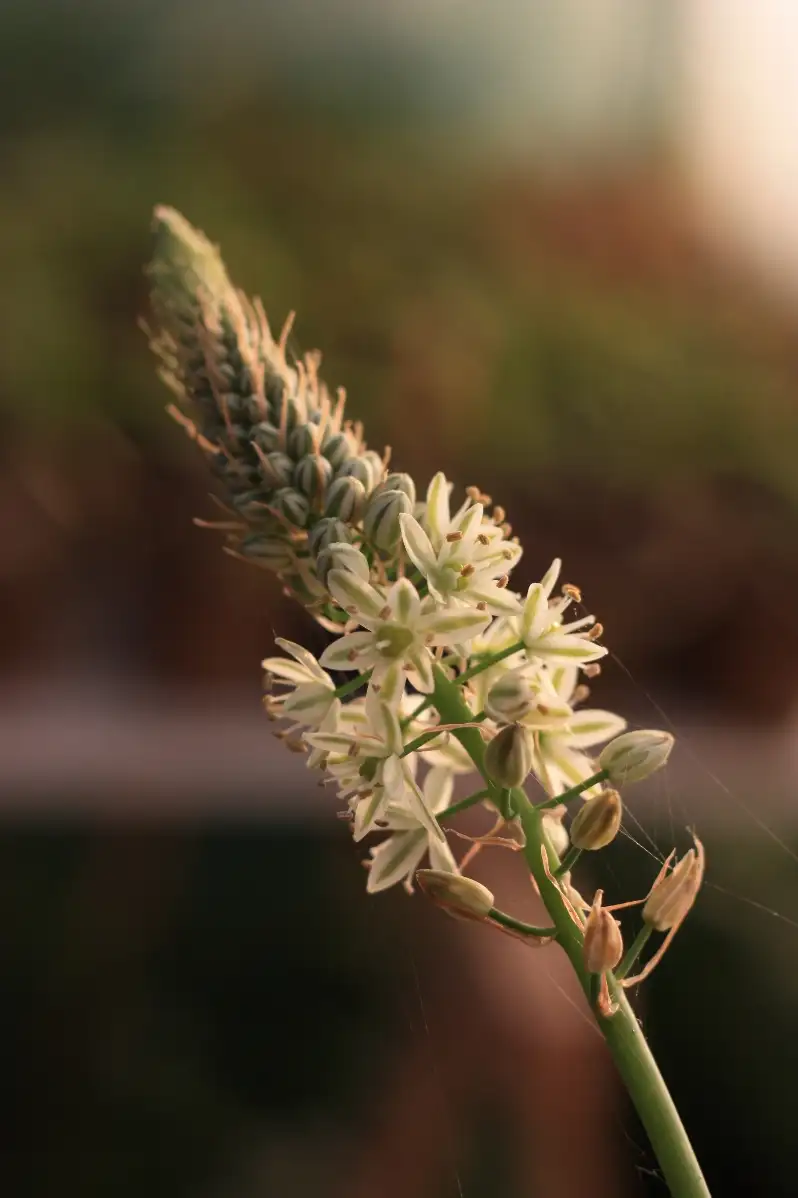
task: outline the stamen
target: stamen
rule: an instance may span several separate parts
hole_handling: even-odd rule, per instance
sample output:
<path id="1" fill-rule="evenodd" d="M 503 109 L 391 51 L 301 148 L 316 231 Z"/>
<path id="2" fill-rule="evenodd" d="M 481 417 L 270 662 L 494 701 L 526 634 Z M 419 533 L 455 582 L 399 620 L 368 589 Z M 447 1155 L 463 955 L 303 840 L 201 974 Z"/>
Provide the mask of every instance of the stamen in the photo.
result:
<path id="1" fill-rule="evenodd" d="M 498 525 L 500 525 L 506 521 L 506 510 L 500 505 L 496 505 L 493 510 L 492 515 L 494 522 Z"/>
<path id="2" fill-rule="evenodd" d="M 586 677 L 590 678 L 594 678 L 600 675 L 601 671 L 601 665 L 597 662 L 585 664 L 582 668 L 582 670 Z"/>
<path id="3" fill-rule="evenodd" d="M 509 582 L 509 575 L 505 574 L 500 577 L 497 581 L 497 586 L 502 589 L 506 588 Z"/>
<path id="4" fill-rule="evenodd" d="M 490 543 L 490 538 L 484 533 L 479 533 L 476 539 L 478 543 L 487 547 Z M 509 557 L 511 555 L 507 554 L 505 555 Z"/>
<path id="5" fill-rule="evenodd" d="M 447 542 L 452 543 L 458 542 L 463 539 L 463 533 L 458 531 L 456 532 L 448 533 L 445 538 Z"/>
<path id="6" fill-rule="evenodd" d="M 592 640 L 596 640 L 603 636 L 604 632 L 604 626 L 598 621 L 586 634 L 587 639 Z"/>
<path id="7" fill-rule="evenodd" d="M 573 584 L 567 583 L 561 587 L 562 594 L 574 602 L 578 603 L 582 603 L 582 593 L 579 587 Z"/>
<path id="8" fill-rule="evenodd" d="M 383 620 L 387 620 L 391 614 L 391 609 L 389 605 L 385 605 L 378 613 L 379 618 Z"/>
<path id="9" fill-rule="evenodd" d="M 475 567 L 472 563 L 468 563 L 462 568 L 460 572 L 460 576 L 466 578 L 473 574 L 475 571 Z"/>

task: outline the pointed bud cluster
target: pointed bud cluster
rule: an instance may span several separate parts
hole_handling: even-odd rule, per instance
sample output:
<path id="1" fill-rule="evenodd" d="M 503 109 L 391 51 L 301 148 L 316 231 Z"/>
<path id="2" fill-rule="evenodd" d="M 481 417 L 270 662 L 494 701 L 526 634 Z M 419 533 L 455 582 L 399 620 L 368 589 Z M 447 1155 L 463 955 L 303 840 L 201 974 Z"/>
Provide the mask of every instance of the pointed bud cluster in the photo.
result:
<path id="1" fill-rule="evenodd" d="M 622 816 L 622 807 L 621 796 L 616 790 L 606 789 L 587 801 L 581 808 L 572 822 L 570 829 L 570 839 L 573 846 L 584 851 L 595 851 L 606 847 L 616 836 L 620 828 Z"/>
<path id="2" fill-rule="evenodd" d="M 383 553 L 390 554 L 397 548 L 401 535 L 400 517 L 410 513 L 412 506 L 411 501 L 405 491 L 395 490 L 386 490 L 371 496 L 367 503 L 363 521 L 364 533 L 368 541 Z"/>
<path id="3" fill-rule="evenodd" d="M 500 787 L 510 789 L 521 785 L 531 771 L 533 762 L 533 750 L 532 739 L 525 729 L 516 723 L 501 729 L 487 745 L 484 761 L 486 772 Z"/>
<path id="4" fill-rule="evenodd" d="M 649 895 L 642 912 L 644 921 L 657 931 L 665 932 L 682 922 L 694 904 L 703 879 L 705 860 L 703 844 L 695 837 L 695 844 L 670 872 L 656 882 Z"/>
<path id="5" fill-rule="evenodd" d="M 602 769 L 607 771 L 608 779 L 612 784 L 619 784 L 640 781 L 664 766 L 667 761 L 674 744 L 674 737 L 667 732 L 655 730 L 643 730 L 623 733 L 608 744 L 602 751 L 599 757 L 599 764 Z"/>
<path id="6" fill-rule="evenodd" d="M 494 896 L 484 885 L 470 878 L 448 872 L 431 869 L 423 869 L 417 871 L 415 876 L 421 890 L 436 904 L 455 917 L 479 920 L 485 919 L 494 906 Z"/>
<path id="7" fill-rule="evenodd" d="M 584 935 L 584 959 L 586 968 L 590 973 L 599 974 L 615 968 L 620 961 L 623 954 L 623 942 L 620 925 L 602 905 L 603 891 L 597 891 L 586 923 Z"/>

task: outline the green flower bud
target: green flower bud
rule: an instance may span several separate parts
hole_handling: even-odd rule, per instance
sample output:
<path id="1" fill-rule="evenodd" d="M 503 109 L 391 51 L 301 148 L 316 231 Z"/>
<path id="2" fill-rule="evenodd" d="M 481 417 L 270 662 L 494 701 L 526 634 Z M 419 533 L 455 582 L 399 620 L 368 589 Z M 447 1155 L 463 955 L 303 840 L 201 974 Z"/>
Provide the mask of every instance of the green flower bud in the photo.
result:
<path id="1" fill-rule="evenodd" d="M 243 556 L 259 563 L 278 573 L 288 570 L 294 567 L 296 560 L 292 547 L 287 541 L 274 537 L 263 536 L 256 532 L 245 537 L 237 547 L 238 552 Z"/>
<path id="2" fill-rule="evenodd" d="M 294 472 L 294 486 L 311 501 L 323 495 L 333 476 L 332 468 L 328 460 L 321 455 L 313 454 L 308 454 L 297 463 Z"/>
<path id="3" fill-rule="evenodd" d="M 583 951 L 586 969 L 591 973 L 598 974 L 614 969 L 620 961 L 623 954 L 623 941 L 620 926 L 610 913 L 602 907 L 603 892 L 598 890 L 585 926 Z"/>
<path id="4" fill-rule="evenodd" d="M 309 505 L 307 499 L 291 487 L 286 487 L 277 491 L 271 498 L 270 507 L 284 517 L 288 523 L 298 528 L 303 528 L 307 521 L 309 513 Z"/>
<path id="5" fill-rule="evenodd" d="M 308 535 L 308 547 L 311 555 L 315 556 L 328 546 L 338 542 L 350 542 L 350 533 L 347 525 L 340 520 L 330 517 L 324 517 L 317 522 Z"/>
<path id="6" fill-rule="evenodd" d="M 384 479 L 385 472 L 385 465 L 383 457 L 375 451 L 371 450 L 367 450 L 361 456 L 370 468 L 372 479 L 372 488 Z"/>
<path id="7" fill-rule="evenodd" d="M 267 484 L 276 489 L 282 487 L 289 487 L 292 481 L 294 470 L 294 463 L 290 457 L 280 451 L 274 451 L 266 455 L 263 468 Z"/>
<path id="8" fill-rule="evenodd" d="M 584 803 L 571 824 L 570 837 L 572 845 L 581 850 L 594 851 L 606 847 L 616 836 L 620 828 L 622 816 L 622 807 L 621 796 L 616 790 L 606 789 Z"/>
<path id="9" fill-rule="evenodd" d="M 470 878 L 449 872 L 431 869 L 416 870 L 415 877 L 423 893 L 434 902 L 456 918 L 484 920 L 494 906 L 494 896 L 486 887 Z"/>
<path id="10" fill-rule="evenodd" d="M 485 709 L 490 717 L 501 723 L 516 723 L 527 713 L 535 698 L 528 682 L 519 674 L 513 671 L 505 673 L 491 688 L 485 702 Z"/>
<path id="11" fill-rule="evenodd" d="M 499 785 L 504 788 L 513 788 L 522 784 L 532 769 L 532 741 L 530 736 L 518 723 L 503 727 L 486 747 L 484 762 L 487 773 Z"/>
<path id="12" fill-rule="evenodd" d="M 373 495 L 380 494 L 386 491 L 397 490 L 406 494 L 411 504 L 411 510 L 416 501 L 416 489 L 415 484 L 411 476 L 406 473 L 393 473 L 386 476 L 387 477 L 374 488 Z"/>
<path id="13" fill-rule="evenodd" d="M 365 489 L 360 481 L 352 476 L 338 477 L 329 487 L 326 494 L 324 510 L 326 515 L 335 517 L 348 524 L 357 523 L 361 518 L 366 498 Z"/>
<path id="14" fill-rule="evenodd" d="M 657 931 L 664 932 L 681 923 L 695 902 L 703 877 L 705 861 L 704 849 L 697 837 L 694 845 L 670 872 L 655 883 L 643 908 L 643 920 Z"/>
<path id="15" fill-rule="evenodd" d="M 318 434 L 314 426 L 309 424 L 300 424 L 293 431 L 288 439 L 288 452 L 297 462 L 306 455 L 315 453 Z"/>
<path id="16" fill-rule="evenodd" d="M 614 784 L 641 780 L 665 765 L 674 744 L 674 737 L 667 732 L 654 730 L 643 730 L 623 733 L 605 746 L 599 757 L 600 768 L 607 771 L 609 781 Z"/>
<path id="17" fill-rule="evenodd" d="M 279 444 L 279 429 L 267 421 L 262 421 L 254 426 L 252 437 L 253 440 L 264 453 L 269 453 L 277 449 Z"/>
<path id="18" fill-rule="evenodd" d="M 351 439 L 347 434 L 342 432 L 331 436 L 324 444 L 322 451 L 333 467 L 334 471 L 338 472 L 353 455 L 353 445 Z"/>
<path id="19" fill-rule="evenodd" d="M 363 485 L 367 493 L 370 493 L 374 485 L 373 469 L 363 456 L 348 458 L 336 471 L 336 477 L 356 477 Z"/>
<path id="20" fill-rule="evenodd" d="M 368 540 L 382 552 L 389 553 L 395 549 L 401 537 L 400 516 L 410 512 L 411 504 L 406 494 L 400 491 L 387 491 L 369 499 L 363 519 L 364 532 Z"/>

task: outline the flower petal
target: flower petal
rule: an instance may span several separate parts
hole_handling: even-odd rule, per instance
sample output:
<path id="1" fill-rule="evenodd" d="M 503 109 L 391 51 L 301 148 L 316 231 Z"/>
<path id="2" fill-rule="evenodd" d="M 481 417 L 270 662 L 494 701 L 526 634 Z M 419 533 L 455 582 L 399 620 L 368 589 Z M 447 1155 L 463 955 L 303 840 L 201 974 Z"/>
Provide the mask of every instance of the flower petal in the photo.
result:
<path id="1" fill-rule="evenodd" d="M 450 514 L 449 497 L 451 486 L 442 472 L 438 472 L 432 479 L 427 492 L 426 520 L 434 547 L 439 547 L 449 529 L 450 521 Z"/>
<path id="2" fill-rule="evenodd" d="M 386 755 L 400 754 L 404 747 L 402 732 L 396 712 L 383 700 L 381 694 L 370 688 L 366 698 L 366 708 L 370 727 L 375 736 L 379 738 L 386 750 Z"/>
<path id="3" fill-rule="evenodd" d="M 525 641 L 530 655 L 539 657 L 551 664 L 585 664 L 600 659 L 608 653 L 607 649 L 584 637 L 553 631 L 537 639 Z"/>
<path id="4" fill-rule="evenodd" d="M 277 637 L 275 643 L 302 665 L 321 682 L 329 681 L 325 673 L 321 668 L 316 658 L 304 647 L 285 638 Z"/>
<path id="5" fill-rule="evenodd" d="M 417 623 L 421 609 L 421 601 L 414 585 L 408 579 L 404 578 L 395 582 L 388 592 L 387 603 L 391 610 L 394 619 L 401 624 L 411 628 Z"/>
<path id="6" fill-rule="evenodd" d="M 450 607 L 427 612 L 420 618 L 418 626 L 419 632 L 431 638 L 432 645 L 445 645 L 466 643 L 484 631 L 491 619 L 489 613 L 470 608 Z"/>
<path id="7" fill-rule="evenodd" d="M 441 840 L 445 839 L 444 834 L 428 807 L 425 798 L 406 765 L 404 759 L 397 757 L 391 757 L 386 760 L 383 771 L 383 780 L 386 790 L 390 793 L 392 802 L 401 802 L 405 808 L 411 812 L 432 837 Z"/>
<path id="8" fill-rule="evenodd" d="M 339 670 L 358 670 L 364 665 L 371 664 L 371 659 L 374 652 L 374 638 L 372 633 L 367 631 L 357 631 L 341 636 L 330 644 L 324 651 L 319 659 L 321 664 L 330 669 Z"/>
<path id="9" fill-rule="evenodd" d="M 399 518 L 402 538 L 407 554 L 424 576 L 434 565 L 436 561 L 436 555 L 428 536 L 417 520 L 411 515 L 407 513 L 402 513 Z"/>
<path id="10" fill-rule="evenodd" d="M 423 792 L 430 810 L 437 815 L 450 805 L 453 791 L 454 776 L 451 770 L 440 766 L 430 770 L 423 783 Z"/>
<path id="11" fill-rule="evenodd" d="M 355 813 L 355 823 L 353 829 L 353 838 L 357 843 L 361 840 L 370 832 L 374 830 L 376 822 L 380 817 L 388 802 L 388 793 L 384 787 L 377 785 L 369 797 L 363 797 L 358 801 Z"/>
<path id="12" fill-rule="evenodd" d="M 371 860 L 369 867 L 367 886 L 367 893 L 376 893 L 397 883 L 413 874 L 423 858 L 427 848 L 427 837 L 423 829 L 416 828 L 416 830 L 401 832 L 390 836 L 377 846 L 371 849 Z"/>
<path id="13" fill-rule="evenodd" d="M 338 604 L 357 619 L 361 612 L 367 616 L 377 617 L 385 605 L 382 597 L 369 583 L 350 571 L 334 569 L 329 572 L 327 583 L 330 592 Z"/>
<path id="14" fill-rule="evenodd" d="M 409 669 L 411 683 L 423 694 L 431 694 L 434 689 L 433 660 L 429 651 L 426 647 L 420 646 L 410 651 L 407 656 L 407 665 Z"/>
<path id="15" fill-rule="evenodd" d="M 623 718 L 608 711 L 593 709 L 586 709 L 575 712 L 569 721 L 567 730 L 564 735 L 568 745 L 577 748 L 589 747 L 600 744 L 617 736 L 626 729 L 627 723 Z"/>

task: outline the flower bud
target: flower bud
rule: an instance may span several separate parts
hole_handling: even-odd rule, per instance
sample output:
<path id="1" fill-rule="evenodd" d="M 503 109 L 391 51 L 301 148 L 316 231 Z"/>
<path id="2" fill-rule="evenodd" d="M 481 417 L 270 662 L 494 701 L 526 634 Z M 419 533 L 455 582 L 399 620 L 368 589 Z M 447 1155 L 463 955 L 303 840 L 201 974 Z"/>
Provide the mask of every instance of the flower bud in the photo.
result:
<path id="1" fill-rule="evenodd" d="M 351 476 L 357 478 L 363 485 L 368 494 L 372 489 L 374 484 L 373 472 L 370 464 L 362 456 L 348 458 L 336 471 L 336 477 L 346 477 Z"/>
<path id="2" fill-rule="evenodd" d="M 368 578 L 368 566 L 361 552 L 354 546 L 339 542 L 332 542 L 320 551 L 316 559 L 316 574 L 322 585 L 326 587 L 329 574 L 332 569 L 349 570 L 363 577 L 363 569 L 365 563 L 366 578 Z"/>
<path id="3" fill-rule="evenodd" d="M 271 498 L 270 505 L 274 510 L 282 515 L 288 523 L 298 528 L 302 528 L 306 524 L 309 512 L 308 500 L 291 487 L 286 487 L 277 491 Z"/>
<path id="4" fill-rule="evenodd" d="M 586 923 L 584 935 L 584 959 L 586 968 L 590 973 L 599 974 L 615 968 L 620 961 L 623 954 L 623 941 L 620 926 L 610 913 L 602 907 L 603 891 L 597 891 Z"/>
<path id="5" fill-rule="evenodd" d="M 366 450 L 361 456 L 363 461 L 368 465 L 371 471 L 372 481 L 372 488 L 384 479 L 385 471 L 385 464 L 382 456 L 374 450 Z"/>
<path id="6" fill-rule="evenodd" d="M 410 501 L 404 492 L 394 490 L 385 492 L 369 499 L 363 519 L 364 534 L 377 549 L 389 554 L 398 544 L 401 535 L 400 516 L 409 513 L 411 509 Z"/>
<path id="7" fill-rule="evenodd" d="M 247 535 L 237 546 L 237 550 L 242 556 L 259 563 L 276 572 L 282 572 L 293 568 L 295 564 L 295 556 L 289 542 L 275 537 L 264 536 L 259 533 Z"/>
<path id="8" fill-rule="evenodd" d="M 703 878 L 705 859 L 703 844 L 695 837 L 695 844 L 668 874 L 655 883 L 643 908 L 643 920 L 657 931 L 664 932 L 682 922 L 694 903 Z"/>
<path id="9" fill-rule="evenodd" d="M 252 434 L 252 438 L 255 444 L 265 453 L 269 453 L 276 450 L 279 444 L 280 433 L 278 428 L 268 422 L 263 421 L 255 425 Z"/>
<path id="10" fill-rule="evenodd" d="M 485 919 L 494 905 L 494 895 L 483 885 L 470 878 L 449 872 L 431 869 L 416 870 L 415 877 L 423 893 L 435 903 L 455 917 L 480 920 Z"/>
<path id="11" fill-rule="evenodd" d="M 484 762 L 486 771 L 497 784 L 504 788 L 512 788 L 521 785 L 531 771 L 532 765 L 532 741 L 528 733 L 518 723 L 503 727 L 486 747 Z"/>
<path id="12" fill-rule="evenodd" d="M 349 531 L 345 523 L 337 519 L 326 517 L 319 520 L 310 531 L 308 535 L 308 549 L 314 557 L 329 545 L 339 542 L 347 542 L 349 538 Z"/>
<path id="13" fill-rule="evenodd" d="M 294 468 L 294 463 L 288 455 L 278 451 L 274 451 L 267 454 L 263 463 L 264 473 L 268 483 L 277 488 L 290 486 L 293 478 Z"/>
<path id="14" fill-rule="evenodd" d="M 374 488 L 373 494 L 380 494 L 386 491 L 395 490 L 401 491 L 408 496 L 411 505 L 415 505 L 416 499 L 416 489 L 414 481 L 410 475 L 406 473 L 392 473 L 387 475 L 385 479 Z"/>
<path id="15" fill-rule="evenodd" d="M 599 767 L 607 771 L 610 782 L 615 784 L 638 781 L 643 779 L 665 765 L 674 743 L 674 737 L 667 732 L 654 730 L 624 732 L 604 747 L 599 757 Z"/>
<path id="16" fill-rule="evenodd" d="M 344 476 L 336 479 L 329 487 L 326 494 L 324 511 L 326 516 L 335 517 L 347 524 L 356 523 L 361 517 L 365 503 L 366 495 L 364 486 L 358 479 L 352 476 Z"/>
<path id="17" fill-rule="evenodd" d="M 327 459 L 323 456 L 312 453 L 304 456 L 296 465 L 294 472 L 294 484 L 298 490 L 311 501 L 324 493 L 333 476 L 332 467 Z"/>
<path id="18" fill-rule="evenodd" d="M 298 461 L 305 456 L 315 452 L 318 433 L 312 424 L 300 424 L 293 430 L 288 441 L 288 451 L 294 460 Z"/>
<path id="19" fill-rule="evenodd" d="M 485 710 L 491 718 L 503 723 L 516 723 L 525 715 L 533 701 L 534 696 L 528 682 L 517 671 L 506 672 L 491 688 L 485 702 Z"/>
<path id="20" fill-rule="evenodd" d="M 584 803 L 571 824 L 570 829 L 570 837 L 572 845 L 581 850 L 594 851 L 606 847 L 616 836 L 620 828 L 622 813 L 621 795 L 614 789 L 606 789 Z"/>
<path id="21" fill-rule="evenodd" d="M 350 438 L 345 432 L 332 435 L 324 444 L 322 451 L 324 455 L 330 462 L 334 471 L 339 472 L 349 458 L 353 456 L 353 446 Z"/>

